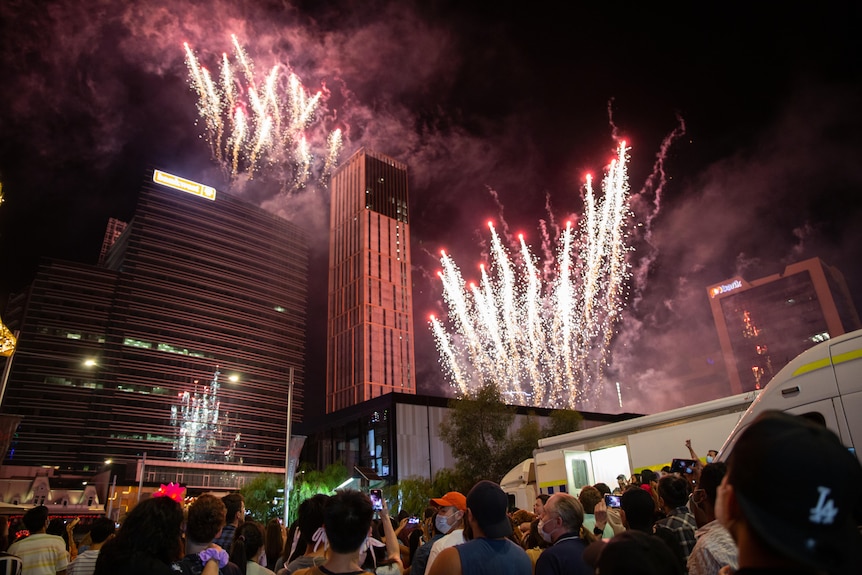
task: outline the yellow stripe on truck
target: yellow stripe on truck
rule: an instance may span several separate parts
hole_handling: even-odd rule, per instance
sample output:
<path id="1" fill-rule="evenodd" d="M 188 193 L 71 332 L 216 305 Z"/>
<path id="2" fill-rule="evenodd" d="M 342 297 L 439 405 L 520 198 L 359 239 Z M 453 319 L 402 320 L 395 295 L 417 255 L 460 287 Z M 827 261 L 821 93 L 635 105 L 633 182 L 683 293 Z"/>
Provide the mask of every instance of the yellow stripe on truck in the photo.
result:
<path id="1" fill-rule="evenodd" d="M 853 360 L 862 358 L 862 349 L 858 349 L 856 350 L 837 355 L 831 358 L 826 358 L 809 363 L 802 366 L 793 372 L 793 377 L 819 369 Z"/>

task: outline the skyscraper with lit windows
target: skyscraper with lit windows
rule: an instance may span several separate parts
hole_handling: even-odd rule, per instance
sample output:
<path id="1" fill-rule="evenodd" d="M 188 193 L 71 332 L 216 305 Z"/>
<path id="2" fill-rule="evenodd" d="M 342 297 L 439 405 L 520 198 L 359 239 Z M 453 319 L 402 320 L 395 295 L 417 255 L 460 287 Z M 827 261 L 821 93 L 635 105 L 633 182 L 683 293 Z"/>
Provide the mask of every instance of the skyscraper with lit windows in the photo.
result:
<path id="1" fill-rule="evenodd" d="M 798 354 L 820 342 L 862 327 L 843 275 L 835 268 L 828 265 L 817 257 L 789 265 L 780 273 L 749 281 L 737 276 L 707 288 L 708 294 L 730 381 L 730 391 L 735 394 L 763 388 L 776 373 Z"/>
<path id="2" fill-rule="evenodd" d="M 277 472 L 284 467 L 289 369 L 294 368 L 293 418 L 302 418 L 306 332 L 308 247 L 303 229 L 237 197 L 157 170 L 142 188 L 133 218 L 109 244 L 100 267 L 61 261 L 44 261 L 28 291 L 15 299 L 15 327 L 21 331 L 1 412 L 23 416 L 5 461 L 12 465 L 48 465 L 81 470 L 98 469 L 105 460 L 139 460 L 146 454 L 145 481 L 180 482 L 187 486 L 237 488 L 237 476 L 251 470 Z"/>
<path id="3" fill-rule="evenodd" d="M 384 155 L 360 148 L 332 176 L 331 195 L 326 394 L 326 412 L 330 413 L 391 392 L 416 394 L 414 354 L 407 166 Z"/>

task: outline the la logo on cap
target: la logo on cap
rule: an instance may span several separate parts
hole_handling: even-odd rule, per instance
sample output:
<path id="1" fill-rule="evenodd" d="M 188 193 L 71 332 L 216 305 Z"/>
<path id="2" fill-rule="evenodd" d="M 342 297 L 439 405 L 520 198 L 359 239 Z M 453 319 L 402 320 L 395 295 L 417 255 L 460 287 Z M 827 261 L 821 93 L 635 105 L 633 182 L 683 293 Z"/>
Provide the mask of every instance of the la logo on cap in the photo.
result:
<path id="1" fill-rule="evenodd" d="M 838 512 L 833 499 L 825 500 L 831 491 L 829 487 L 820 486 L 818 488 L 820 495 L 817 506 L 811 509 L 810 521 L 814 523 L 825 524 L 832 524 Z"/>

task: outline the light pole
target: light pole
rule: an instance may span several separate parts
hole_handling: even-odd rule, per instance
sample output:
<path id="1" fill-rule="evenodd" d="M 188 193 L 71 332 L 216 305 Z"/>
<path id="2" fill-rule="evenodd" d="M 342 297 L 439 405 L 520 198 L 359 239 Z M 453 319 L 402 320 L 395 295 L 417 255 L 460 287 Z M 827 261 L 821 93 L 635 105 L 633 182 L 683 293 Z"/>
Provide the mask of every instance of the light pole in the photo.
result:
<path id="1" fill-rule="evenodd" d="M 285 469 L 284 492 L 284 526 L 289 527 L 289 502 L 291 478 L 291 468 L 290 464 L 292 417 L 292 399 L 294 383 L 294 367 L 289 367 L 289 380 L 287 401 L 286 420 Z"/>

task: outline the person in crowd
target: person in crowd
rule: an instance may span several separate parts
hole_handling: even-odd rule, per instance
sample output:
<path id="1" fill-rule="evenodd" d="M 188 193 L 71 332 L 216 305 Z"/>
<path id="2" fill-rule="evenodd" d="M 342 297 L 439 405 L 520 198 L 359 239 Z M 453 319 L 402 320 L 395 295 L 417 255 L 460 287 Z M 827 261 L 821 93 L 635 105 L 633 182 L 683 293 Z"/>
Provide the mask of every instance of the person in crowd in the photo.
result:
<path id="1" fill-rule="evenodd" d="M 587 543 L 581 536 L 581 528 L 583 523 L 584 511 L 579 501 L 568 493 L 559 493 L 551 496 L 545 505 L 538 527 L 539 535 L 552 544 L 540 554 L 536 562 L 535 575 L 592 574 L 592 569 L 584 562 L 583 555 Z"/>
<path id="2" fill-rule="evenodd" d="M 102 547 L 96 562 L 94 575 L 172 575 L 176 573 L 171 567 L 172 563 L 181 559 L 183 555 L 182 531 L 183 513 L 181 505 L 169 497 L 152 497 L 137 504 L 129 513 L 113 538 L 109 539 Z M 204 567 L 203 575 L 217 575 L 219 567 L 216 559 L 209 559 Z"/>
<path id="3" fill-rule="evenodd" d="M 715 505 L 717 489 L 726 472 L 726 464 L 722 462 L 708 463 L 702 470 L 699 481 L 690 498 L 690 506 L 698 528 L 695 533 L 697 540 L 687 561 L 688 575 L 717 575 L 721 568 L 728 565 L 735 569 L 737 568 L 737 549 L 729 532 L 715 518 Z"/>
<path id="4" fill-rule="evenodd" d="M 655 494 L 657 490 L 659 478 L 658 474 L 652 470 L 647 468 L 640 473 L 641 481 L 642 481 L 641 488 L 644 489 L 651 494 Z"/>
<path id="5" fill-rule="evenodd" d="M 330 496 L 323 494 L 318 494 L 300 503 L 297 512 L 297 539 L 296 550 L 291 552 L 291 543 L 286 542 L 282 556 L 287 565 L 278 571 L 278 575 L 291 575 L 298 570 L 320 565 L 326 560 L 325 553 L 327 546 L 323 532 L 324 508 Z"/>
<path id="6" fill-rule="evenodd" d="M 691 440 L 687 439 L 685 442 L 685 446 L 686 446 L 690 454 L 691 459 L 695 460 L 698 467 L 703 467 L 703 463 L 695 452 L 692 446 Z M 713 463 L 718 454 L 718 451 L 714 449 L 707 450 L 706 461 L 707 464 Z"/>
<path id="7" fill-rule="evenodd" d="M 629 530 L 618 535 L 605 544 L 599 554 L 596 566 L 596 572 L 602 575 L 683 575 L 684 571 L 672 552 L 662 540 L 638 530 Z"/>
<path id="8" fill-rule="evenodd" d="M 512 520 L 517 527 L 517 531 L 516 535 L 518 535 L 519 541 L 523 539 L 523 536 L 529 533 L 530 526 L 533 520 L 537 518 L 534 514 L 529 511 L 519 509 L 512 514 Z"/>
<path id="9" fill-rule="evenodd" d="M 83 551 L 73 560 L 69 564 L 67 568 L 67 575 L 93 575 L 97 559 L 103 545 L 114 535 L 116 528 L 114 521 L 105 517 L 101 517 L 94 520 L 89 531 L 91 542 L 87 550 Z"/>
<path id="10" fill-rule="evenodd" d="M 513 532 L 512 522 L 507 515 L 508 498 L 499 485 L 490 481 L 483 480 L 477 483 L 466 496 L 466 520 L 470 527 L 471 539 L 462 544 L 447 548 L 441 552 L 429 571 L 429 575 L 459 575 L 463 574 L 478 575 L 531 575 L 533 565 L 524 550 L 509 539 Z"/>
<path id="11" fill-rule="evenodd" d="M 738 547 L 738 575 L 768 572 L 849 574 L 862 572 L 862 538 L 857 527 L 862 521 L 862 467 L 857 459 L 829 429 L 798 416 L 772 411 L 759 416 L 740 436 L 728 459 L 727 472 L 717 490 L 715 512 L 717 519 L 730 533 Z M 777 471 L 786 468 L 788 461 L 802 461 L 809 472 L 796 474 L 792 481 L 770 481 Z M 732 572 L 729 567 L 722 570 L 722 574 Z"/>
<path id="12" fill-rule="evenodd" d="M 284 530 L 280 521 L 276 518 L 270 518 L 266 525 L 265 532 L 265 547 L 266 565 L 269 569 L 273 570 L 276 564 L 278 558 L 284 548 L 285 540 Z"/>
<path id="13" fill-rule="evenodd" d="M 226 550 L 230 550 L 232 545 L 235 531 L 238 525 L 245 521 L 245 515 L 246 511 L 244 501 L 244 497 L 238 492 L 223 496 L 222 501 L 226 508 L 226 523 L 221 532 L 214 541 L 212 542 Z"/>
<path id="14" fill-rule="evenodd" d="M 522 546 L 531 560 L 533 571 L 534 573 L 536 563 L 542 551 L 550 545 L 539 533 L 538 528 L 540 519 L 536 518 L 531 524 L 530 532 L 525 536 L 522 542 Z"/>
<path id="15" fill-rule="evenodd" d="M 464 517 L 466 510 L 466 499 L 464 495 L 458 492 L 448 492 L 443 497 L 431 500 L 431 504 L 438 507 L 435 523 L 437 530 L 444 534 L 439 540 L 434 543 L 431 549 L 425 571 L 429 571 L 437 556 L 443 549 L 464 543 Z"/>
<path id="16" fill-rule="evenodd" d="M 5 575 L 21 575 L 23 565 L 20 558 L 6 552 L 9 542 L 9 532 L 10 528 L 8 516 L 0 516 L 0 574 Z"/>
<path id="17" fill-rule="evenodd" d="M 365 560 L 361 565 L 366 569 L 372 571 L 377 575 L 401 575 L 405 569 L 401 557 L 401 545 L 396 533 L 391 516 L 390 518 L 387 499 L 382 498 L 381 520 L 377 526 L 376 537 L 367 537 L 365 545 Z M 360 561 L 362 561 L 362 554 L 360 550 Z M 383 542 L 383 546 L 378 543 Z M 374 545 L 375 541 L 379 544 Z"/>
<path id="18" fill-rule="evenodd" d="M 320 565 L 296 571 L 294 575 L 356 575 L 367 572 L 360 567 L 358 560 L 360 547 L 366 542 L 372 522 L 373 512 L 371 501 L 366 494 L 353 490 L 340 490 L 327 501 L 324 510 L 324 529 L 329 546 L 326 562 Z"/>
<path id="19" fill-rule="evenodd" d="M 184 575 L 195 575 L 201 573 L 206 562 L 210 559 L 215 559 L 219 562 L 220 572 L 224 575 L 237 575 L 240 571 L 238 565 L 228 562 L 228 552 L 212 542 L 218 535 L 225 524 L 226 512 L 226 507 L 221 499 L 211 494 L 202 494 L 188 508 L 186 524 L 185 555 L 181 560 L 174 563 L 173 568 Z"/>
<path id="20" fill-rule="evenodd" d="M 636 530 L 652 535 L 655 521 L 655 504 L 651 496 L 645 491 L 639 488 L 630 488 L 623 493 L 620 500 L 620 514 L 623 525 L 627 530 Z"/>
<path id="21" fill-rule="evenodd" d="M 595 487 L 600 493 L 603 496 L 607 494 L 611 494 L 611 490 L 609 486 L 605 483 L 601 482 L 597 483 L 592 487 Z"/>
<path id="22" fill-rule="evenodd" d="M 20 558 L 23 563 L 23 575 L 52 575 L 56 573 L 65 575 L 68 564 L 68 556 L 65 542 L 62 537 L 46 533 L 49 524 L 48 509 L 44 506 L 38 506 L 27 511 L 23 517 L 23 523 L 31 535 L 14 543 L 9 547 L 8 552 Z"/>
<path id="23" fill-rule="evenodd" d="M 599 490 L 592 486 L 585 486 L 578 495 L 578 499 L 584 510 L 583 528 L 600 538 L 608 538 L 613 537 L 614 532 L 607 519 L 607 510 L 603 496 Z M 599 515 L 597 519 L 596 512 L 598 507 Z"/>
<path id="24" fill-rule="evenodd" d="M 265 533 L 263 525 L 255 521 L 247 521 L 242 523 L 236 528 L 230 554 L 230 561 L 238 566 L 241 575 L 274 575 L 274 572 L 262 565 L 265 561 Z"/>
<path id="25" fill-rule="evenodd" d="M 543 511 L 544 505 L 551 496 L 547 494 L 539 494 L 536 498 L 534 502 L 533 508 L 533 512 L 536 517 L 540 517 Z"/>
<path id="26" fill-rule="evenodd" d="M 425 511 L 423 525 L 423 533 L 424 543 L 421 544 L 412 555 L 410 570 L 410 575 L 425 575 L 428 560 L 432 547 L 444 534 L 436 528 L 436 522 L 437 508 L 429 506 Z"/>
<path id="27" fill-rule="evenodd" d="M 684 567 L 696 541 L 695 534 L 697 526 L 693 515 L 687 506 L 688 498 L 688 492 L 687 481 L 680 477 L 668 476 L 661 479 L 658 485 L 659 502 L 666 517 L 655 522 L 655 534 L 663 538 L 669 545 Z"/>

